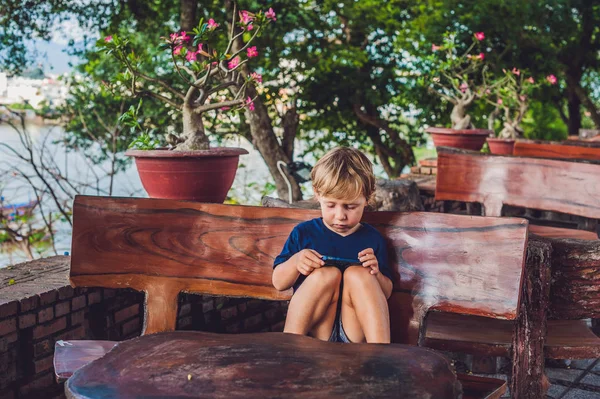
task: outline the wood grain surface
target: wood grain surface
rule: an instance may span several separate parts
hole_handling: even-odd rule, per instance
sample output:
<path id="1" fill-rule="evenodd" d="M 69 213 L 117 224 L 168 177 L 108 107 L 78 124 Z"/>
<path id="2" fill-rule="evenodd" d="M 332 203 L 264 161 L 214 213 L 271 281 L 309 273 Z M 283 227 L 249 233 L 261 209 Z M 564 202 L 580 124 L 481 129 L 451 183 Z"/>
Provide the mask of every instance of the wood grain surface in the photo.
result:
<path id="1" fill-rule="evenodd" d="M 147 293 L 145 333 L 174 330 L 178 293 L 182 291 L 214 295 L 240 296 L 279 300 L 290 299 L 291 291 L 279 292 L 271 286 L 272 264 L 294 226 L 300 222 L 319 216 L 319 211 L 208 204 L 167 200 L 77 196 L 74 205 L 74 226 L 72 248 L 71 281 L 75 286 L 100 286 L 110 288 L 133 288 Z M 416 343 L 425 314 L 429 309 L 513 320 L 517 313 L 527 237 L 527 221 L 516 218 L 490 218 L 432 213 L 373 212 L 365 214 L 364 220 L 378 229 L 387 240 L 394 279 L 394 294 L 390 302 L 394 342 Z"/>
<path id="2" fill-rule="evenodd" d="M 128 399 L 147 397 L 174 398 L 279 398 L 283 397 L 296 398 L 458 398 L 461 389 L 450 361 L 440 354 L 428 349 L 402 345 L 360 344 L 348 345 L 322 341 L 304 336 L 278 333 L 239 334 L 232 335 L 198 332 L 172 332 L 145 336 L 120 343 L 105 356 L 79 370 L 66 382 L 67 398 L 113 398 Z"/>
<path id="3" fill-rule="evenodd" d="M 589 142 L 582 142 L 574 141 L 562 143 L 560 142 L 536 141 L 530 141 L 518 140 L 515 144 L 513 155 L 517 156 L 528 157 L 556 158 L 563 159 L 580 159 L 600 161 L 600 147 L 599 143 Z"/>
<path id="4" fill-rule="evenodd" d="M 438 170 L 436 188 L 436 200 L 452 200 L 483 203 L 486 216 L 500 216 L 503 204 L 536 209 L 555 211 L 592 218 L 600 218 L 600 164 L 549 159 L 496 156 L 442 147 L 438 147 Z"/>

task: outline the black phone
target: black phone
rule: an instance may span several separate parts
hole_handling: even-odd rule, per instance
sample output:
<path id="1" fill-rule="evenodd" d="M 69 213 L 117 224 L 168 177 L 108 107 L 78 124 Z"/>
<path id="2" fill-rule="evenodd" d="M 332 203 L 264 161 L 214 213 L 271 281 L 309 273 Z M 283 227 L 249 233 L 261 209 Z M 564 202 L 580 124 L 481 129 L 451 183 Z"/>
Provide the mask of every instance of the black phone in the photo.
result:
<path id="1" fill-rule="evenodd" d="M 323 255 L 321 259 L 324 261 L 327 267 L 328 265 L 337 267 L 342 270 L 344 270 L 348 267 L 354 265 L 362 265 L 362 263 L 357 259 L 342 258 Z"/>

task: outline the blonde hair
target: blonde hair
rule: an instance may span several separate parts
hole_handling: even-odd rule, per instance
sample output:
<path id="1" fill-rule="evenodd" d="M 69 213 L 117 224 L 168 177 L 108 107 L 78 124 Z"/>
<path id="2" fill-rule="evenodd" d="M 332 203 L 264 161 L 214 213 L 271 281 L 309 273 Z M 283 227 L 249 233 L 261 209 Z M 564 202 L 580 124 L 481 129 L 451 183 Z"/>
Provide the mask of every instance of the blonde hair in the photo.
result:
<path id="1" fill-rule="evenodd" d="M 347 199 L 352 200 L 364 195 L 368 203 L 372 202 L 375 189 L 375 178 L 371 161 L 360 151 L 353 148 L 345 147 L 336 147 L 323 156 L 316 164 L 312 170 L 311 177 L 314 192 L 319 195 L 339 199 Z"/>

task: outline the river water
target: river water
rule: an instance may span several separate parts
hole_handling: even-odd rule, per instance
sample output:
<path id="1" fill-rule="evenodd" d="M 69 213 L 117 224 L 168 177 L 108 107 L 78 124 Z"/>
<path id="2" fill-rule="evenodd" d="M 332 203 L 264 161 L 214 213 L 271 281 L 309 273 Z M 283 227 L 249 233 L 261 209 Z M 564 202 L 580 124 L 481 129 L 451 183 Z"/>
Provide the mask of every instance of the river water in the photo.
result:
<path id="1" fill-rule="evenodd" d="M 29 124 L 27 130 L 36 153 L 34 158 L 39 159 L 41 149 L 45 143 L 44 157 L 46 164 L 54 163 L 53 167 L 69 180 L 80 185 L 77 191 L 81 194 L 96 195 L 106 195 L 109 188 L 109 180 L 105 172 L 111 169 L 108 162 L 94 167 L 81 153 L 65 151 L 63 145 L 52 143 L 62 138 L 63 132 L 60 127 L 54 126 Z M 14 173 L 15 168 L 28 175 L 34 175 L 34 168 L 6 148 L 7 144 L 20 155 L 27 156 L 28 152 L 20 140 L 18 132 L 10 126 L 3 123 L 0 127 L 0 188 L 0 194 L 3 198 L 3 205 L 27 202 L 36 199 L 35 192 L 27 182 Z M 240 167 L 229 196 L 234 198 L 237 202 L 248 205 L 260 203 L 261 193 L 267 182 L 273 182 L 260 154 L 245 140 L 227 142 L 226 146 L 239 146 L 248 150 L 249 154 L 240 157 Z M 133 164 L 128 170 L 115 176 L 112 195 L 117 196 L 126 196 L 147 197 Z M 70 251 L 71 229 L 69 223 L 59 222 L 55 227 L 56 251 L 59 255 Z M 0 247 L 0 268 L 27 260 L 25 254 L 13 247 Z M 49 256 L 54 254 L 54 250 L 47 248 L 43 250 L 39 248 L 42 252 L 34 255 L 39 256 Z M 48 195 L 42 203 L 47 207 L 54 207 L 53 202 Z M 43 224 L 41 218 L 37 217 L 35 222 L 39 225 Z M 57 195 L 67 198 L 57 187 Z M 34 177 L 34 183 L 39 183 L 39 179 Z M 84 182 L 90 187 L 81 187 Z"/>

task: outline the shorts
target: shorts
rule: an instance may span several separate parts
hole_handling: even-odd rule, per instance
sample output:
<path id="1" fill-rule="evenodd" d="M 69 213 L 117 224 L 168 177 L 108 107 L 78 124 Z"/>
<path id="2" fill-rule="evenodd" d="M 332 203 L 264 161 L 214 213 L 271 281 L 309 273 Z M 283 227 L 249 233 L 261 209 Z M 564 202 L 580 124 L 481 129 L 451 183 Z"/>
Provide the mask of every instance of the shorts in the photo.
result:
<path id="1" fill-rule="evenodd" d="M 331 342 L 352 343 L 347 336 L 344 330 L 341 317 L 341 313 L 342 295 L 341 295 L 343 288 L 343 280 L 340 286 L 340 293 L 338 301 L 337 306 L 336 314 L 332 331 L 331 335 L 328 341 Z"/>

